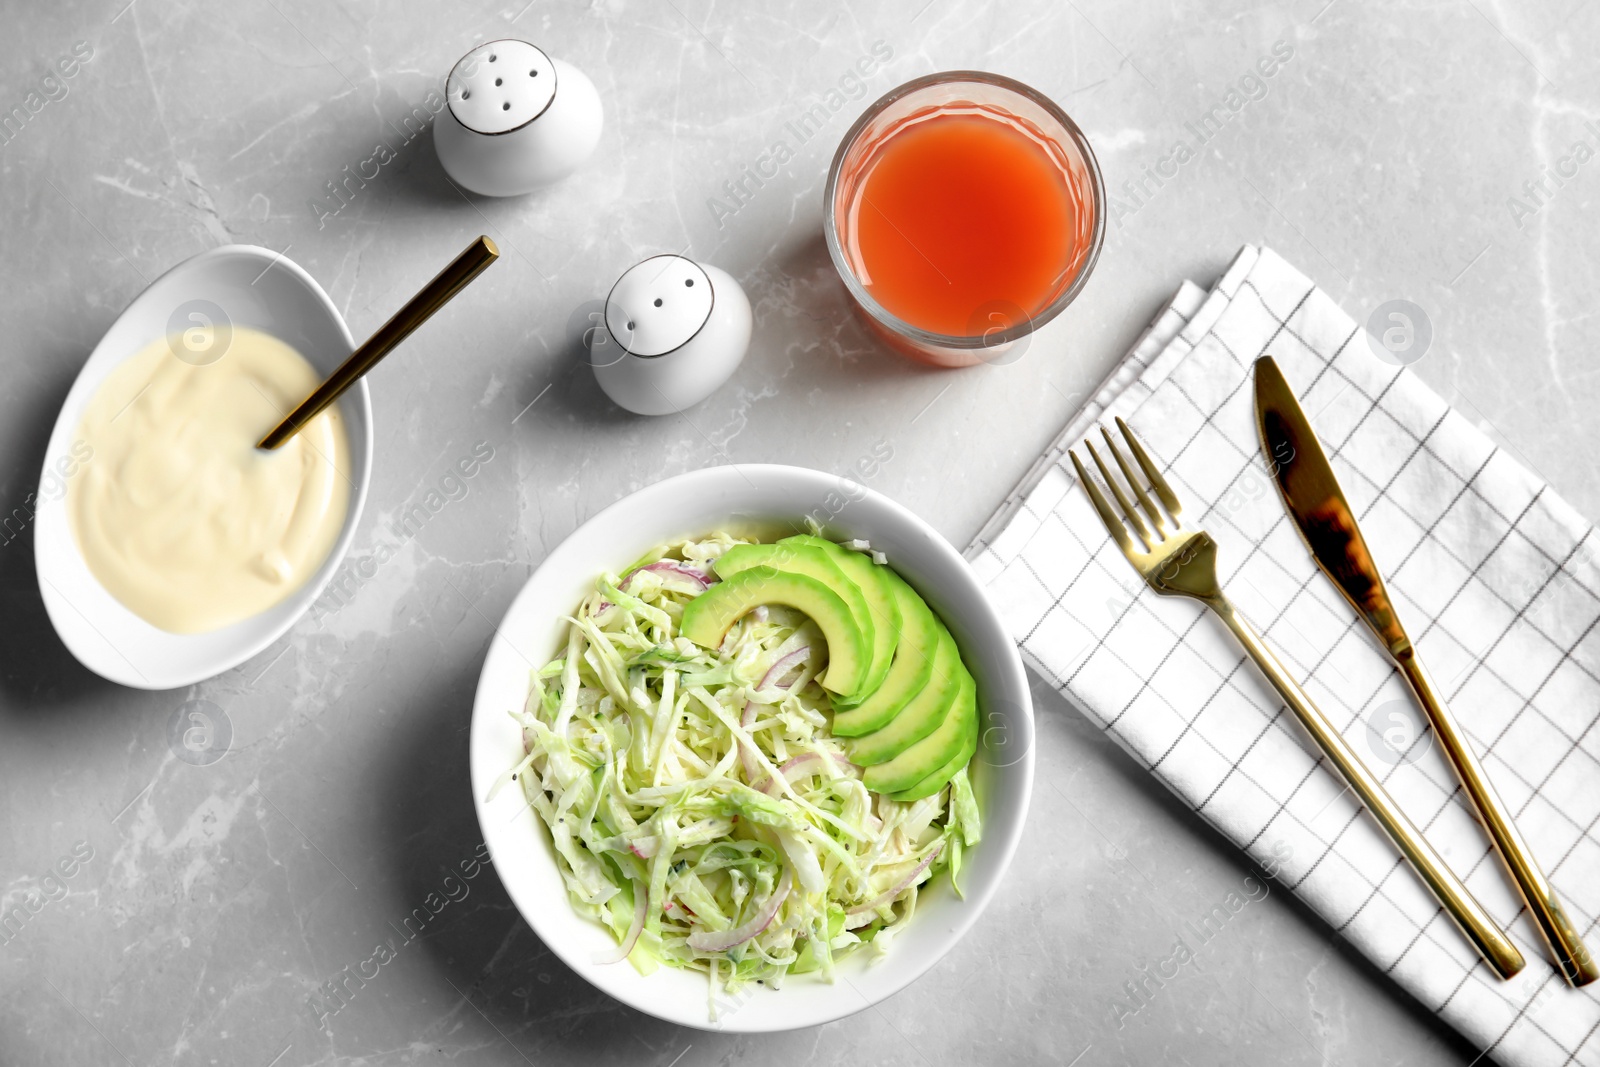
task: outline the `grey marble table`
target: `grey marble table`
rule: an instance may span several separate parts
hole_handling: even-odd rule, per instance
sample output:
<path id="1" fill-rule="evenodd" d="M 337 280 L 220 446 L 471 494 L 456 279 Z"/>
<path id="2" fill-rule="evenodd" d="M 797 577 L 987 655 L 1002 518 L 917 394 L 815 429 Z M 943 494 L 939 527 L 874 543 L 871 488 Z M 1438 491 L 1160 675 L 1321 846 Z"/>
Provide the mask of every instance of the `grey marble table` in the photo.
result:
<path id="1" fill-rule="evenodd" d="M 1243 884 L 1245 862 L 1046 687 L 1037 692 L 1039 772 L 1023 860 L 976 930 L 929 976 L 870 1012 L 818 1029 L 762 1038 L 683 1031 L 628 1010 L 588 987 L 539 944 L 489 869 L 455 891 L 425 933 L 323 1019 L 308 998 L 430 899 L 479 842 L 466 777 L 467 714 L 491 628 L 531 570 L 577 523 L 633 488 L 704 464 L 778 460 L 845 472 L 876 449 L 893 453 L 870 480 L 963 546 L 1181 277 L 1208 282 L 1246 240 L 1272 244 L 1362 317 L 1388 299 L 1410 299 L 1430 317 L 1433 347 L 1415 369 L 1589 514 L 1600 514 L 1594 319 L 1600 5 L 1573 0 L 1157 5 L 1091 0 L 988 4 L 919 0 L 882 5 L 646 3 L 106 0 L 7 4 L 0 44 L 0 367 L 0 596 L 0 912 L 37 905 L 0 943 L 0 1063 L 17 1064 L 782 1063 L 1461 1063 L 1478 1055 L 1279 890 L 1245 911 L 1136 1017 L 1116 1020 L 1122 984 L 1165 951 L 1178 924 Z M 55 409 L 97 338 L 146 282 L 185 257 L 229 241 L 279 249 L 317 276 L 361 337 L 478 232 L 498 240 L 504 260 L 371 375 L 378 461 L 345 596 L 243 666 L 183 692 L 129 692 L 86 673 L 54 638 L 35 587 L 29 510 Z M 1117 201 L 1102 260 L 1083 296 L 1012 365 L 937 373 L 886 355 L 849 315 L 820 236 L 821 184 L 837 138 L 865 104 L 903 79 L 962 66 L 1023 78 L 1061 102 L 1089 132 Z M 623 267 L 656 251 L 683 251 L 731 270 L 749 290 L 759 320 L 752 353 L 729 386 L 682 418 L 634 419 L 609 405 L 576 355 L 575 328 Z M 425 126 L 446 71 L 476 40 L 523 35 L 591 74 L 609 110 L 598 155 L 581 175 L 541 194 L 505 202 L 463 198 L 445 181 Z M 397 535 L 395 521 L 476 446 L 493 456 L 420 530 Z M 220 708 L 216 763 L 184 761 L 168 738 L 190 700 Z M 735 197 L 728 187 L 782 140 L 793 154 L 775 176 Z M 1249 78 L 1278 42 L 1293 54 L 1270 79 Z M 806 138 L 791 123 L 820 103 L 828 117 Z M 877 46 L 893 56 L 864 78 L 852 71 Z"/>

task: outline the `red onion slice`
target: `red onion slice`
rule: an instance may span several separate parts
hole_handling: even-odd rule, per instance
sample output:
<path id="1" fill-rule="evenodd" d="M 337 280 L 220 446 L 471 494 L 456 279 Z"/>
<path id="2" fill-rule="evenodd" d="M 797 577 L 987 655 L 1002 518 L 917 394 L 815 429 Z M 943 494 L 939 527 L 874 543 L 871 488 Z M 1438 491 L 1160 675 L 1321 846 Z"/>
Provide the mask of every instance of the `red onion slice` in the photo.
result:
<path id="1" fill-rule="evenodd" d="M 687 937 L 687 945 L 694 951 L 708 953 L 723 952 L 746 942 L 763 932 L 775 918 L 792 885 L 791 870 L 786 865 L 781 879 L 774 892 L 752 918 L 740 926 L 721 932 L 698 930 Z"/>
<path id="2" fill-rule="evenodd" d="M 821 753 L 809 752 L 790 759 L 778 768 L 786 780 L 791 783 L 799 778 L 815 772 L 815 766 L 825 762 Z M 755 783 L 753 787 L 776 797 L 781 791 L 769 775 L 763 774 L 760 782 Z M 856 769 L 844 756 L 838 754 L 832 754 L 833 760 L 847 772 Z"/>
<path id="3" fill-rule="evenodd" d="M 855 906 L 846 910 L 848 916 L 860 915 L 876 911 L 880 907 L 892 901 L 915 882 L 937 857 L 942 848 L 942 844 L 936 847 L 897 885 L 870 901 Z"/>
<path id="4" fill-rule="evenodd" d="M 648 903 L 648 889 L 637 882 L 634 886 L 635 905 L 634 915 L 627 934 L 619 945 L 613 950 L 595 952 L 592 957 L 592 962 L 597 965 L 607 965 L 616 963 L 627 958 L 635 946 L 643 929 Z"/>
<path id="5" fill-rule="evenodd" d="M 774 684 L 783 688 L 789 687 L 778 680 L 796 666 L 802 663 L 809 657 L 811 650 L 810 646 L 804 646 L 785 655 L 775 662 L 763 676 L 756 688 L 761 691 Z"/>
<path id="6" fill-rule="evenodd" d="M 664 559 L 640 567 L 628 572 L 618 583 L 618 588 L 625 588 L 629 580 L 640 571 L 647 571 L 679 577 L 699 586 L 702 592 L 714 583 L 709 575 L 702 571 L 685 563 Z"/>
<path id="7" fill-rule="evenodd" d="M 642 859 L 651 859 L 659 849 L 659 838 L 655 835 L 646 835 L 637 839 L 629 845 L 629 849 L 633 854 Z"/>

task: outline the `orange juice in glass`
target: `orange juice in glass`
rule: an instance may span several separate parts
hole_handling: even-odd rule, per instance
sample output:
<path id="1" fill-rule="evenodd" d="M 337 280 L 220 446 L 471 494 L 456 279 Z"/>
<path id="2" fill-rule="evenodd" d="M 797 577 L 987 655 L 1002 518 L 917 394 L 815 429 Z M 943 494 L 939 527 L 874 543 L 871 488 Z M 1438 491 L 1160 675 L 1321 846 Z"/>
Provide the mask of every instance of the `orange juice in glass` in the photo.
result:
<path id="1" fill-rule="evenodd" d="M 1081 130 L 1055 103 L 1020 82 L 983 72 L 959 71 L 924 76 L 894 90 L 873 104 L 846 134 L 830 169 L 825 202 L 825 234 L 834 263 L 865 320 L 895 349 L 931 365 L 960 366 L 998 360 L 1035 329 L 1054 318 L 1081 290 L 1093 267 L 1104 237 L 1104 193 L 1097 162 Z"/>

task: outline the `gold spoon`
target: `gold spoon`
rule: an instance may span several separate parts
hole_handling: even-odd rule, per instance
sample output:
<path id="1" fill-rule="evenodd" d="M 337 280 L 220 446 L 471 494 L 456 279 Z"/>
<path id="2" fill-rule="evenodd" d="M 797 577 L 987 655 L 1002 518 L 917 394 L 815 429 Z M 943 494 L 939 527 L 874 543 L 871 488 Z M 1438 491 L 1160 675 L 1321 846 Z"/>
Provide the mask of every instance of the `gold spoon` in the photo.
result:
<path id="1" fill-rule="evenodd" d="M 500 253 L 489 236 L 480 236 L 387 321 L 384 325 L 359 347 L 309 396 L 294 409 L 257 444 L 258 449 L 275 450 L 338 397 L 496 260 Z"/>

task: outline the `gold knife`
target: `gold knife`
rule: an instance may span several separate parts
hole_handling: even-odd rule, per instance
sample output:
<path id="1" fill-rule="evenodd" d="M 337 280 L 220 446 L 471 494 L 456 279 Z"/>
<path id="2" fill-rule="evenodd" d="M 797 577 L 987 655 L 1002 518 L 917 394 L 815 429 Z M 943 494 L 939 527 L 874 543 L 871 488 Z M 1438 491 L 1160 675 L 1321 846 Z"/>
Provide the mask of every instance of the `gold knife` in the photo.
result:
<path id="1" fill-rule="evenodd" d="M 1319 567 L 1333 581 L 1381 643 L 1426 712 L 1442 749 L 1454 766 L 1466 792 L 1529 907 L 1564 977 L 1575 987 L 1600 979 L 1600 969 L 1514 824 L 1511 815 L 1491 785 L 1480 762 L 1426 670 L 1397 615 L 1350 506 L 1307 419 L 1272 356 L 1256 360 L 1254 378 L 1257 420 L 1262 446 L 1289 513 Z"/>

